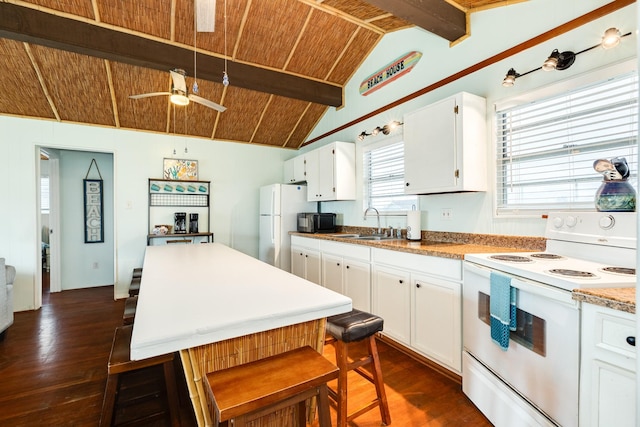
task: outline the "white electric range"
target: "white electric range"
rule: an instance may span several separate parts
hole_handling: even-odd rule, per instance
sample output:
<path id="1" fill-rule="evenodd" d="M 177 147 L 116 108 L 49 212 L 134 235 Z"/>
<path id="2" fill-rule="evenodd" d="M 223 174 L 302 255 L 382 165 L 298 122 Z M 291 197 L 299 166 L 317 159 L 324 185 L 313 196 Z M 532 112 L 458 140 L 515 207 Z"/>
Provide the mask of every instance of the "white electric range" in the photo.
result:
<path id="1" fill-rule="evenodd" d="M 549 215 L 546 228 L 547 248 L 542 252 L 518 252 L 503 254 L 470 254 L 465 256 L 463 296 L 463 390 L 495 426 L 578 426 L 578 413 L 580 322 L 579 304 L 571 298 L 571 290 L 596 288 L 634 287 L 636 283 L 636 243 L 637 213 L 593 212 L 560 212 Z M 495 344 L 490 337 L 490 280 L 492 273 L 508 277 L 512 287 L 516 289 L 517 329 L 509 334 L 509 344 L 506 350 Z"/>

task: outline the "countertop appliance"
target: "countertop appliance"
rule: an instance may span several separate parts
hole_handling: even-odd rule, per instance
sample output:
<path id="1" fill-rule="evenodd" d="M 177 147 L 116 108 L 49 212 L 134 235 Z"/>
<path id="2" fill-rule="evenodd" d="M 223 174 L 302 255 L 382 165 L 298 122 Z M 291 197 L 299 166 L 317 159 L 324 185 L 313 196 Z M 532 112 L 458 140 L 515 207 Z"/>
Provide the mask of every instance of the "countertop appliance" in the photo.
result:
<path id="1" fill-rule="evenodd" d="M 324 213 L 302 212 L 298 213 L 297 228 L 297 232 L 310 233 L 334 233 L 336 230 L 336 214 L 332 213 Z"/>
<path id="2" fill-rule="evenodd" d="M 549 215 L 546 227 L 547 246 L 545 252 L 529 252 L 465 255 L 463 297 L 463 391 L 495 426 L 579 426 L 579 381 L 580 325 L 579 304 L 571 298 L 571 290 L 592 288 L 634 287 L 636 283 L 636 212 L 558 212 Z M 491 293 L 493 277 L 508 278 L 515 295 L 516 328 L 508 333 L 507 349 L 491 341 Z"/>
<path id="3" fill-rule="evenodd" d="M 307 201 L 307 187 L 300 185 L 273 184 L 260 188 L 260 202 L 259 213 L 260 217 L 259 232 L 259 259 L 272 265 L 289 272 L 291 268 L 290 240 L 289 231 L 297 231 L 297 212 L 308 211 L 314 210 L 316 203 Z"/>

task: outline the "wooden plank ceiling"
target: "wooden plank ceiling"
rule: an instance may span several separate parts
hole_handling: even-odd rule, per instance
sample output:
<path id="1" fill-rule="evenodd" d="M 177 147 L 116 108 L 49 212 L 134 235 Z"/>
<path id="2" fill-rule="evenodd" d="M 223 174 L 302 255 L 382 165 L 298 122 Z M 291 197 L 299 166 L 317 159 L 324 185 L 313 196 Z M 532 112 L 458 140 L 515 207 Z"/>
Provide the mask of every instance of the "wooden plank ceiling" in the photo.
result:
<path id="1" fill-rule="evenodd" d="M 0 67 L 4 85 L 0 98 L 0 114 L 48 119 L 62 122 L 86 124 L 298 149 L 329 106 L 341 106 L 343 87 L 383 36 L 387 33 L 418 25 L 453 42 L 468 36 L 468 14 L 477 10 L 514 3 L 520 0 L 423 0 L 417 9 L 415 0 L 400 0 L 395 2 L 350 0 L 217 0 L 214 32 L 194 32 L 194 0 L 147 0 L 125 1 L 101 0 L 2 0 L 0 4 Z M 200 96 L 225 106 L 227 110 L 221 113 L 193 102 L 185 107 L 175 107 L 166 95 L 134 100 L 128 95 L 152 92 L 168 92 L 171 87 L 169 69 L 180 68 L 187 71 L 187 87 L 191 90 L 196 75 Z M 231 85 L 222 85 L 222 74 L 226 68 Z"/>

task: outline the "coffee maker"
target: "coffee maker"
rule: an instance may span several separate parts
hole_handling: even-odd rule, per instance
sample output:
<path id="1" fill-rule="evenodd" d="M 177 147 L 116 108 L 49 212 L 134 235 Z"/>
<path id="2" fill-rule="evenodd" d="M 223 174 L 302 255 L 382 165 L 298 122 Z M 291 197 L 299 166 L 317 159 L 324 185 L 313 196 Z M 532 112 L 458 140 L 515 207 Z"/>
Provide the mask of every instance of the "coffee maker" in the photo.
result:
<path id="1" fill-rule="evenodd" d="M 196 213 L 190 213 L 189 216 L 189 233 L 198 233 L 198 214 Z"/>

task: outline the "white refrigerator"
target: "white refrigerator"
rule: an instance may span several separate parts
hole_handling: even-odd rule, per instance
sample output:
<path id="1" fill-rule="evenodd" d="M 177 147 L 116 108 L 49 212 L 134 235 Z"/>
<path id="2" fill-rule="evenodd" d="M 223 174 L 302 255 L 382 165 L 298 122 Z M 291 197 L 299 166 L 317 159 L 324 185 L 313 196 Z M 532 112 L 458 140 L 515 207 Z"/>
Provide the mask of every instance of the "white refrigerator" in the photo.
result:
<path id="1" fill-rule="evenodd" d="M 291 272 L 290 236 L 288 232 L 297 230 L 297 212 L 316 212 L 316 202 L 307 202 L 307 187 L 299 185 L 273 184 L 260 188 L 259 259 L 286 271 Z"/>

